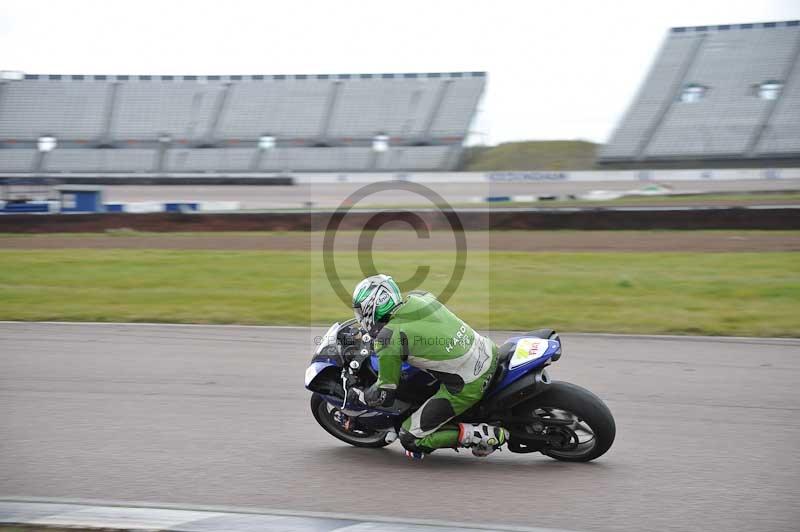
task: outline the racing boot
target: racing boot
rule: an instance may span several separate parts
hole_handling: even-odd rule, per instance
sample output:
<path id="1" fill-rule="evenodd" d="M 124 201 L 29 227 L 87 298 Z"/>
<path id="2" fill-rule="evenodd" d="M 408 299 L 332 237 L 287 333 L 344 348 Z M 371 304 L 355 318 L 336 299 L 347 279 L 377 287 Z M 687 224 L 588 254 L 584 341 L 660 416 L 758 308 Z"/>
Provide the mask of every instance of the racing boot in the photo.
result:
<path id="1" fill-rule="evenodd" d="M 502 428 L 489 425 L 485 423 L 475 424 L 460 423 L 458 440 L 460 445 L 464 447 L 471 448 L 474 456 L 481 457 L 485 457 L 492 453 L 508 441 L 508 432 Z"/>

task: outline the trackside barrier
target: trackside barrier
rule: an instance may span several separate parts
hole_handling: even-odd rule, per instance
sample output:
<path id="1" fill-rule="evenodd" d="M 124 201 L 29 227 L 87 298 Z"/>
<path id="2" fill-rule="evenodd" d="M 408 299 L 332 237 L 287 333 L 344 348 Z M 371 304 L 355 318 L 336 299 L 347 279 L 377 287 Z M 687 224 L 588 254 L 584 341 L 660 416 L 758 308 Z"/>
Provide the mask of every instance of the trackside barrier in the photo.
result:
<path id="1" fill-rule="evenodd" d="M 288 186 L 299 184 L 368 183 L 400 179 L 423 183 L 537 183 L 560 182 L 597 182 L 622 181 L 636 183 L 675 181 L 712 181 L 800 179 L 800 168 L 763 168 L 719 169 L 680 169 L 561 171 L 503 171 L 481 172 L 344 172 L 296 173 L 286 175 L 264 174 L 215 174 L 211 173 L 195 174 L 119 174 L 115 175 L 88 173 L 54 174 L 47 177 L 64 184 L 112 185 L 261 185 Z M 17 178 L 30 178 L 31 174 L 3 173 L 0 169 L 0 181 Z"/>
<path id="2" fill-rule="evenodd" d="M 484 208 L 458 210 L 458 216 L 465 230 L 540 230 L 563 229 L 585 230 L 712 229 L 750 229 L 779 230 L 800 229 L 800 206 L 787 207 L 631 208 L 492 209 Z M 254 213 L 120 213 L 52 215 L 18 214 L 0 216 L 0 232 L 33 233 L 62 232 L 100 232 L 122 228 L 145 231 L 324 231 L 335 213 L 323 211 L 307 211 L 285 212 L 274 211 Z M 404 220 L 411 223 L 415 217 L 420 217 L 431 230 L 451 230 L 450 223 L 443 213 L 435 210 L 397 211 L 377 211 L 365 209 L 351 212 L 342 219 L 338 228 L 342 230 L 361 230 L 368 223 L 380 226 L 391 221 Z"/>
<path id="3" fill-rule="evenodd" d="M 27 213 L 41 213 L 58 212 L 58 206 L 53 202 L 41 201 L 43 202 L 4 203 L 0 205 L 0 213 L 4 214 Z"/>
<path id="4" fill-rule="evenodd" d="M 286 186 L 294 185 L 294 177 L 286 176 L 264 175 L 251 174 L 239 175 L 212 174 L 206 173 L 193 175 L 179 174 L 170 175 L 156 174 L 130 174 L 58 173 L 45 175 L 45 178 L 66 185 L 88 185 L 92 186 L 105 185 L 177 185 L 198 186 L 233 185 Z M 41 176 L 28 173 L 4 172 L 0 168 L 0 182 L 18 179 L 41 179 Z"/>
<path id="5" fill-rule="evenodd" d="M 622 181 L 645 184 L 649 182 L 670 181 L 714 181 L 800 179 L 800 168 L 763 168 L 759 169 L 700 169 L 678 170 L 610 170 L 586 171 L 506 171 L 484 172 L 448 172 L 340 173 L 315 173 L 293 174 L 293 178 L 296 184 L 367 183 L 399 179 L 423 183 L 530 183 L 575 182 L 597 182 Z"/>
<path id="6" fill-rule="evenodd" d="M 80 207 L 75 202 L 51 201 L 34 202 L 8 203 L 0 202 L 0 214 L 29 213 L 86 213 L 90 212 L 105 213 L 124 213 L 139 214 L 168 212 L 173 213 L 212 212 L 238 211 L 241 207 L 239 201 L 213 201 L 153 202 L 106 203 L 90 210 L 85 207 Z"/>
<path id="7" fill-rule="evenodd" d="M 189 201 L 179 201 L 177 202 L 139 202 L 117 203 L 105 203 L 104 208 L 106 213 L 158 213 L 162 212 L 179 213 L 204 212 L 235 211 L 240 209 L 240 202 L 234 201 L 211 201 L 207 202 Z"/>

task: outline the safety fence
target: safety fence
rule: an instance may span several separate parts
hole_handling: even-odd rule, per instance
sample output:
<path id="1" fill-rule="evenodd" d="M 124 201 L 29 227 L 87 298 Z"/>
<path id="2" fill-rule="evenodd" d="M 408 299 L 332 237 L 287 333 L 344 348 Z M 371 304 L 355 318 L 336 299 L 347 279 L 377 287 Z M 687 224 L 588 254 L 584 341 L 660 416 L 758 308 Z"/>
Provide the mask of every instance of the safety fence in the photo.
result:
<path id="1" fill-rule="evenodd" d="M 192 212 L 75 214 L 10 214 L 0 217 L 0 232 L 15 233 L 82 232 L 99 232 L 121 229 L 162 232 L 190 231 L 323 231 L 335 225 L 338 230 L 360 230 L 368 224 L 378 226 L 391 221 L 412 222 L 411 218 L 420 218 L 430 230 L 452 230 L 453 214 L 436 210 L 364 210 L 352 210 L 346 215 L 332 211 L 293 211 L 208 213 Z M 800 229 L 800 206 L 781 207 L 704 207 L 630 208 L 495 209 L 481 208 L 454 211 L 461 229 L 466 230 L 545 230 L 562 229 L 585 230 L 642 230 L 748 229 L 779 230 Z"/>

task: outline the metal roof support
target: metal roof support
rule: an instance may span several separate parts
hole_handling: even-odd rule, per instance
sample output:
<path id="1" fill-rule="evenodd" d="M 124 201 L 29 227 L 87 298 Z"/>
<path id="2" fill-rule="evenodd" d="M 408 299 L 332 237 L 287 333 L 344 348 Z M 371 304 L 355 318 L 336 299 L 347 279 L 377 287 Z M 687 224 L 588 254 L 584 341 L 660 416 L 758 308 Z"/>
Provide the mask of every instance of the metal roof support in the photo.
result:
<path id="1" fill-rule="evenodd" d="M 252 156 L 250 161 L 248 170 L 252 172 L 258 171 L 260 167 L 262 158 L 266 152 L 266 150 L 260 148 L 256 148 Z M 273 148 L 271 151 L 275 150 Z"/>
<path id="2" fill-rule="evenodd" d="M 33 159 L 31 171 L 35 175 L 40 175 L 43 171 L 45 158 L 49 152 L 44 152 L 38 150 L 37 149 Z"/>
<path id="3" fill-rule="evenodd" d="M 9 82 L 10 81 L 0 81 L 0 112 L 2 111 L 3 105 L 2 107 L 3 98 L 7 89 L 6 88 Z"/>
<path id="4" fill-rule="evenodd" d="M 370 171 L 376 171 L 379 159 L 379 157 L 384 157 L 387 152 L 380 152 L 373 149 L 370 154 L 369 161 L 368 159 L 367 167 L 363 170 Z"/>
<path id="5" fill-rule="evenodd" d="M 216 130 L 223 114 L 226 108 L 229 97 L 229 93 L 232 89 L 232 83 L 229 82 L 224 84 L 223 88 L 218 95 L 213 115 L 208 130 L 205 134 L 203 140 L 203 144 L 212 145 L 216 134 Z"/>
<path id="6" fill-rule="evenodd" d="M 332 120 L 338 101 L 342 83 L 341 81 L 334 81 L 331 85 L 322 119 L 318 136 L 318 141 L 323 144 L 327 144 L 329 135 L 330 124 Z"/>
<path id="7" fill-rule="evenodd" d="M 779 101 L 783 98 L 787 91 L 789 82 L 797 65 L 800 60 L 800 32 L 798 32 L 797 41 L 790 61 L 782 75 L 783 86 L 777 99 L 769 101 L 768 105 L 759 124 L 748 142 L 744 155 L 748 157 L 754 157 L 759 144 L 764 134 L 769 128 L 769 124 Z"/>
<path id="8" fill-rule="evenodd" d="M 446 155 L 442 164 L 439 168 L 436 168 L 436 170 L 454 170 L 460 162 L 462 151 L 462 144 L 453 144 L 449 149 Z"/>
<path id="9" fill-rule="evenodd" d="M 451 85 L 453 80 L 449 79 L 446 79 L 441 82 L 434 106 L 426 121 L 422 134 L 422 140 L 425 142 L 430 142 L 431 138 L 431 131 L 435 122 L 435 121 L 439 114 Z"/>
<path id="10" fill-rule="evenodd" d="M 113 143 L 112 130 L 114 123 L 116 104 L 118 97 L 120 82 L 114 82 L 109 85 L 108 92 L 108 98 L 104 115 L 103 129 L 97 143 L 101 145 L 110 145 Z"/>
<path id="11" fill-rule="evenodd" d="M 679 75 L 676 77 L 668 97 L 662 103 L 656 117 L 643 135 L 634 155 L 635 160 L 643 160 L 646 150 L 670 109 L 676 100 L 686 81 L 686 78 L 699 53 L 706 38 L 706 33 L 700 33 L 697 37 L 694 46 L 681 68 Z"/>
<path id="12" fill-rule="evenodd" d="M 161 142 L 158 147 L 155 163 L 154 171 L 158 174 L 166 174 L 166 167 L 168 151 L 171 146 L 171 142 Z"/>

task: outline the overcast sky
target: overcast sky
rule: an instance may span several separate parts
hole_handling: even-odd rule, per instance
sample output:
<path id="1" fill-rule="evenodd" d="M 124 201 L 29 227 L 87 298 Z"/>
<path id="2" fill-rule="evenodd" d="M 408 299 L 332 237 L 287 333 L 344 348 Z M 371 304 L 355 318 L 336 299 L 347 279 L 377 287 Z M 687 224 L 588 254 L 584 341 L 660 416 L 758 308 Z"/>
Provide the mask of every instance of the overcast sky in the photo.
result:
<path id="1" fill-rule="evenodd" d="M 0 0 L 0 69 L 39 73 L 86 74 L 294 74 L 464 71 L 484 70 L 489 73 L 488 88 L 475 129 L 486 134 L 487 143 L 532 139 L 583 139 L 604 142 L 637 90 L 669 27 L 680 26 L 800 19 L 800 0 L 715 0 L 621 1 L 447 0 L 358 1 L 254 0 L 135 0 Z"/>

